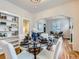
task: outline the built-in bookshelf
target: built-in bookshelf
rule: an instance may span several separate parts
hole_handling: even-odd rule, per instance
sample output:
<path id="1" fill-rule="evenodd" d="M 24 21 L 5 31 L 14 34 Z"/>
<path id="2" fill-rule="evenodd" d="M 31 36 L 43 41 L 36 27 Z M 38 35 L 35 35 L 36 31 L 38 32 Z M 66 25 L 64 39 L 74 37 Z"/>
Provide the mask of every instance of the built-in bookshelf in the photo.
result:
<path id="1" fill-rule="evenodd" d="M 12 44 L 13 44 L 13 45 L 16 49 L 19 45 L 19 39 L 18 41 L 19 38 L 19 34 L 18 36 L 19 30 L 19 17 L 9 14 L 1 12 L 0 13 L 0 38 L 1 40 L 5 40 Z"/>

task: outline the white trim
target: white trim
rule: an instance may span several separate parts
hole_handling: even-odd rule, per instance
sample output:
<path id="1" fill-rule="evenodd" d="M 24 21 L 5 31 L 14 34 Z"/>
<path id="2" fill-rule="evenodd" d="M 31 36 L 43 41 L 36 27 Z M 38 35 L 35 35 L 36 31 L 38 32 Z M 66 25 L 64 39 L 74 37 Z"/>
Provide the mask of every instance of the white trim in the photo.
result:
<path id="1" fill-rule="evenodd" d="M 0 12 L 12 15 L 17 17 L 21 17 L 19 15 L 9 12 L 1 10 L 0 11 Z"/>

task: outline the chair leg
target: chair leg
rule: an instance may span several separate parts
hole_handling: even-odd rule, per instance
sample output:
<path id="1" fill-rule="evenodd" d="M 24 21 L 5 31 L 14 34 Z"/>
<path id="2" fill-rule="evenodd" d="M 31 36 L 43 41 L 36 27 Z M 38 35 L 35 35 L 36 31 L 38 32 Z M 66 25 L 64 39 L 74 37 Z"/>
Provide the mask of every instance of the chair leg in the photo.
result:
<path id="1" fill-rule="evenodd" d="M 65 59 L 70 59 L 70 56 L 66 54 L 65 55 Z"/>
<path id="2" fill-rule="evenodd" d="M 68 56 L 67 54 L 68 59 L 70 59 L 69 53 Z"/>
<path id="3" fill-rule="evenodd" d="M 68 57 L 66 53 L 65 55 L 65 59 L 68 59 Z"/>
<path id="4" fill-rule="evenodd" d="M 65 53 L 65 58 L 66 59 L 66 58 L 67 57 Z"/>

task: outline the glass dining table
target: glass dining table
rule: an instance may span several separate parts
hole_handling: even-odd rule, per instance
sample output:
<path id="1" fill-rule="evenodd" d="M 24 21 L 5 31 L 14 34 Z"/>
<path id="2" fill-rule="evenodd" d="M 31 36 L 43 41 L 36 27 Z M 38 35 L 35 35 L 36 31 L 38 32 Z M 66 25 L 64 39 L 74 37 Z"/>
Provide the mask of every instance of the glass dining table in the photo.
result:
<path id="1" fill-rule="evenodd" d="M 49 43 L 42 44 L 38 41 L 28 41 L 27 45 L 25 42 L 25 45 L 21 45 L 21 47 L 25 48 L 27 52 L 28 51 L 30 54 L 31 52 L 34 56 L 34 59 L 38 59 L 36 57 L 42 50 L 47 48 L 48 44 Z"/>

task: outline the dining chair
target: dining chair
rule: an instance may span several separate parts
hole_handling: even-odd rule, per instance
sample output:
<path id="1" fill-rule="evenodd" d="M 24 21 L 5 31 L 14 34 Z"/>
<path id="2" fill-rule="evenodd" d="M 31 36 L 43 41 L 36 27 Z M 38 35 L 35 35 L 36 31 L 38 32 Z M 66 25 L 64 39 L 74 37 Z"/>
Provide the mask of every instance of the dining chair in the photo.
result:
<path id="1" fill-rule="evenodd" d="M 11 44 L 3 40 L 0 40 L 0 47 L 2 48 L 5 55 L 5 58 L 8 59 L 17 59 L 17 56 L 15 50 Z"/>
<path id="2" fill-rule="evenodd" d="M 60 55 L 63 49 L 63 38 L 61 36 L 58 40 L 58 41 L 55 48 L 53 59 L 59 59 L 60 57 Z"/>
<path id="3" fill-rule="evenodd" d="M 16 55 L 15 49 L 12 44 L 9 43 L 4 40 L 0 40 L 0 47 L 2 48 L 5 55 L 5 58 L 8 59 L 33 59 L 33 55 L 29 53 L 26 51 L 21 52 L 20 54 Z"/>
<path id="4" fill-rule="evenodd" d="M 62 37 L 61 36 L 58 40 L 58 41 L 56 45 L 55 50 L 49 51 L 45 49 L 42 50 L 44 51 L 42 51 L 38 54 L 37 59 L 59 59 L 61 51 L 62 51 L 63 41 Z"/>

